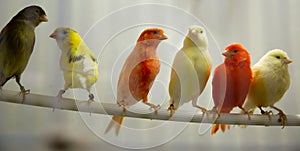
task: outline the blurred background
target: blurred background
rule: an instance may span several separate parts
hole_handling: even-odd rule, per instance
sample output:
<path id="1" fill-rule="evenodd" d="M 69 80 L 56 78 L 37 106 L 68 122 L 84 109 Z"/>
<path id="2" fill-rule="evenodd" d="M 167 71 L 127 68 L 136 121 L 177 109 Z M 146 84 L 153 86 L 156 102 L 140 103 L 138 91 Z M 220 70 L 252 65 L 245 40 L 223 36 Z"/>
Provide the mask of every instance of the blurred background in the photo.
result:
<path id="1" fill-rule="evenodd" d="M 162 27 L 170 38 L 166 41 L 162 42 L 158 48 L 158 53 L 163 63 L 159 74 L 153 86 L 149 99 L 156 104 L 164 105 L 169 98 L 167 91 L 172 62 L 175 55 L 182 45 L 187 29 L 191 25 L 197 25 L 204 26 L 208 33 L 210 51 L 213 61 L 213 68 L 222 62 L 224 58 L 219 54 L 228 45 L 234 43 L 241 43 L 250 52 L 253 66 L 268 50 L 276 48 L 285 50 L 293 61 L 289 66 L 292 84 L 289 90 L 284 97 L 276 106 L 282 109 L 288 114 L 300 114 L 300 104 L 297 100 L 299 97 L 300 81 L 297 76 L 300 72 L 297 68 L 300 64 L 300 56 L 298 50 L 300 46 L 300 1 L 294 0 L 247 0 L 243 1 L 235 0 L 162 0 L 146 0 L 142 2 L 138 0 L 97 0 L 83 1 L 63 0 L 41 1 L 17 0 L 13 1 L 2 0 L 0 7 L 0 24 L 1 30 L 17 12 L 27 6 L 34 4 L 41 6 L 46 12 L 49 22 L 40 24 L 36 29 L 36 41 L 34 51 L 22 78 L 23 85 L 27 88 L 31 89 L 31 93 L 55 96 L 64 84 L 62 73 L 59 66 L 60 50 L 53 39 L 48 37 L 57 27 L 66 26 L 73 28 L 81 35 L 86 43 L 95 53 L 98 59 L 100 72 L 99 79 L 93 90 L 96 96 L 96 101 L 114 103 L 117 82 L 120 71 L 125 60 L 134 46 L 137 39 L 142 30 L 149 27 Z M 47 109 L 23 105 L 0 102 L 0 151 L 33 150 L 41 151 L 62 150 L 78 151 L 87 150 L 121 150 L 136 149 L 159 150 L 293 150 L 299 150 L 300 131 L 299 127 L 277 127 L 249 126 L 245 129 L 234 126 L 225 133 L 219 132 L 215 135 L 210 135 L 210 124 L 197 124 L 125 118 L 124 124 L 117 138 L 113 132 L 104 135 L 104 131 L 112 116 L 105 115 L 89 115 L 76 112 Z M 209 109 L 212 107 L 211 90 L 211 78 L 204 92 L 199 98 L 199 104 Z M 70 90 L 63 96 L 87 101 L 87 92 L 79 90 Z M 3 89 L 18 91 L 18 87 L 13 79 L 5 85 Z M 193 110 L 190 104 L 186 104 L 182 110 Z M 148 109 L 142 104 L 137 104 L 138 107 Z"/>

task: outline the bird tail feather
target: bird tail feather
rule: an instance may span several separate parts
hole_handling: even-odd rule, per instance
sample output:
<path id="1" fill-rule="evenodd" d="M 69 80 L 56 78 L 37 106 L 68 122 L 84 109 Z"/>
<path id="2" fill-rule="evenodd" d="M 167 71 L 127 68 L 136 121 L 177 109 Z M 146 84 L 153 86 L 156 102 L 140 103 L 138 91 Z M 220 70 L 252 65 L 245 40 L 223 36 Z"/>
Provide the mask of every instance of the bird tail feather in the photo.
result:
<path id="1" fill-rule="evenodd" d="M 105 131 L 105 134 L 110 131 L 114 126 L 115 128 L 115 134 L 118 135 L 121 125 L 123 121 L 123 118 L 125 117 L 121 116 L 113 116 L 112 119 L 107 127 Z"/>
<path id="2" fill-rule="evenodd" d="M 211 132 L 212 135 L 216 133 L 219 129 L 220 127 L 223 133 L 224 131 L 225 133 L 226 127 L 227 125 L 227 129 L 230 129 L 230 125 L 224 124 L 213 124 L 213 126 Z"/>

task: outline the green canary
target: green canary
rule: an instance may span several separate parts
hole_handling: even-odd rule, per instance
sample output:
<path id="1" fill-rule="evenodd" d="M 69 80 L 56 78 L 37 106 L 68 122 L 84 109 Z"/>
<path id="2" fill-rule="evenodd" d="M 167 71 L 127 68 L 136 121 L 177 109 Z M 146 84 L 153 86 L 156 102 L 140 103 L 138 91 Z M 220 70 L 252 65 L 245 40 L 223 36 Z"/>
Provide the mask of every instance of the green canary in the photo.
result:
<path id="1" fill-rule="evenodd" d="M 33 50 L 35 42 L 35 28 L 42 22 L 47 22 L 48 20 L 46 16 L 45 12 L 41 7 L 37 6 L 30 6 L 21 10 L 18 14 L 13 17 L 10 21 L 2 30 L 0 34 L 0 87 L 2 88 L 6 82 L 12 78 L 16 78 L 16 81 L 20 87 L 21 92 L 20 92 L 23 96 L 23 102 L 25 99 L 25 95 L 30 91 L 25 89 L 23 85 L 20 82 L 21 75 L 26 67 Z"/>

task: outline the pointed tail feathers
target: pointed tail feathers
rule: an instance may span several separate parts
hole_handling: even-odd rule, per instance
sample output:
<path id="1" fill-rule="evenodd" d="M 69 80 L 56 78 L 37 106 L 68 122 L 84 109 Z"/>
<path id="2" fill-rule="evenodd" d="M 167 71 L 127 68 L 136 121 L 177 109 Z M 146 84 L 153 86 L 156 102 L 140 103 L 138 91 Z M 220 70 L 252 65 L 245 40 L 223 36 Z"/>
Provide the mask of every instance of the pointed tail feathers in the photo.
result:
<path id="1" fill-rule="evenodd" d="M 114 128 L 115 126 L 115 134 L 118 135 L 121 125 L 123 121 L 123 118 L 125 117 L 121 116 L 113 116 L 112 119 L 107 127 L 105 131 L 105 134 L 111 130 L 113 126 Z"/>
<path id="2" fill-rule="evenodd" d="M 230 125 L 224 124 L 213 124 L 213 126 L 211 132 L 212 135 L 216 133 L 219 129 L 220 127 L 223 133 L 224 131 L 225 133 L 226 127 L 227 125 L 227 129 L 230 129 Z"/>

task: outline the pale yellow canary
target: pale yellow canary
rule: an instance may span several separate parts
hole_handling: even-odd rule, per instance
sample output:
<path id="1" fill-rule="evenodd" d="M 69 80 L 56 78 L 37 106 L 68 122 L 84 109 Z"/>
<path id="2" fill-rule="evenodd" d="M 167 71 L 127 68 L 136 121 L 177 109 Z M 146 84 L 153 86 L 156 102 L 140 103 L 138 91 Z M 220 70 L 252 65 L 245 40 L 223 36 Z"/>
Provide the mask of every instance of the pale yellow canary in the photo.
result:
<path id="1" fill-rule="evenodd" d="M 273 105 L 277 102 L 284 96 L 285 92 L 289 89 L 290 85 L 290 77 L 288 68 L 288 64 L 292 62 L 285 51 L 279 49 L 275 49 L 266 53 L 252 68 L 253 76 L 253 80 L 252 80 L 247 98 L 243 106 L 246 111 L 253 111 L 257 107 L 260 109 L 262 114 L 268 114 L 271 112 L 265 112 L 261 107 L 270 107 L 278 111 L 284 127 L 284 125 L 287 121 L 286 116 L 283 111 Z"/>
<path id="2" fill-rule="evenodd" d="M 198 98 L 203 91 L 206 85 L 210 75 L 212 66 L 211 59 L 208 49 L 208 41 L 205 29 L 199 26 L 190 26 L 188 33 L 183 42 L 183 46 L 178 53 L 177 53 L 173 62 L 172 68 L 169 85 L 170 105 L 168 109 L 171 113 L 183 104 L 188 102 L 192 100 L 192 105 L 200 109 L 205 113 L 206 109 L 197 105 Z"/>

